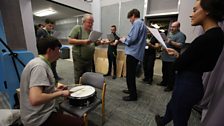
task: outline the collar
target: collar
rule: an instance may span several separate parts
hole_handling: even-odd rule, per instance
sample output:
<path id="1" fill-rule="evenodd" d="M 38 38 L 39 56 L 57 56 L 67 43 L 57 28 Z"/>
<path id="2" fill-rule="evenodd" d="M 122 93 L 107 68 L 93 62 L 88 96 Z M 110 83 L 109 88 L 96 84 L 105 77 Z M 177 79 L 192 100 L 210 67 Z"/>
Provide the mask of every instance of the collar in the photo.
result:
<path id="1" fill-rule="evenodd" d="M 50 64 L 49 60 L 47 60 L 45 56 L 41 55 L 39 55 L 40 58 L 51 67 L 51 62 Z"/>

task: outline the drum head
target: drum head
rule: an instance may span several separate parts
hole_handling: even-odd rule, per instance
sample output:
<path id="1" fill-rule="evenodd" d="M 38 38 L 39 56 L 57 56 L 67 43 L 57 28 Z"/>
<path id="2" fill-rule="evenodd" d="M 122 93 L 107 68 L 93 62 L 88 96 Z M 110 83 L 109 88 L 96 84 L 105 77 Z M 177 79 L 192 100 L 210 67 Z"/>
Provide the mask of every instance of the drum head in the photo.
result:
<path id="1" fill-rule="evenodd" d="M 70 95 L 71 97 L 76 98 L 82 98 L 90 96 L 94 94 L 95 92 L 95 88 L 91 86 L 87 85 L 82 85 L 80 86 L 74 87 L 70 89 L 70 92 L 72 92 Z"/>

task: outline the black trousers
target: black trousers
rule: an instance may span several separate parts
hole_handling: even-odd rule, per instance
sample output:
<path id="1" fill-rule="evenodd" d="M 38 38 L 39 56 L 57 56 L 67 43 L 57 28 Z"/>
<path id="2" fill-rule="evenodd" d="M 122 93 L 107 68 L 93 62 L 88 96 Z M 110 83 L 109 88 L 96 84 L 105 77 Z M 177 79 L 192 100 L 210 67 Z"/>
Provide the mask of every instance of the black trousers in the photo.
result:
<path id="1" fill-rule="evenodd" d="M 136 82 L 136 67 L 139 61 L 137 59 L 130 55 L 127 55 L 126 62 L 126 80 L 128 89 L 130 92 L 130 97 L 133 98 L 137 98 Z"/>
<path id="2" fill-rule="evenodd" d="M 144 72 L 145 80 L 149 81 L 153 80 L 154 66 L 155 61 L 156 57 L 155 54 L 146 54 L 144 55 L 143 66 Z"/>
<path id="3" fill-rule="evenodd" d="M 162 120 L 162 121 L 164 125 L 168 123 L 173 120 L 174 126 L 187 126 L 189 118 L 191 113 L 192 107 L 200 101 L 203 96 L 203 90 L 202 77 L 202 73 L 196 73 L 185 71 L 177 74 L 176 77 L 175 84 L 173 92 L 171 99 L 168 104 L 167 107 L 165 115 Z"/>
<path id="4" fill-rule="evenodd" d="M 162 61 L 162 75 L 163 73 L 162 80 L 163 78 L 162 83 L 163 85 L 167 86 L 167 87 L 172 89 L 174 85 L 175 78 L 174 63 L 175 62 L 170 62 Z"/>
<path id="5" fill-rule="evenodd" d="M 55 79 L 57 80 L 59 77 L 56 70 L 57 61 L 55 61 L 51 63 L 51 68 Z"/>
<path id="6" fill-rule="evenodd" d="M 113 66 L 113 75 L 116 76 L 116 59 L 117 53 L 113 52 L 109 53 L 110 52 L 107 53 L 109 65 L 108 72 L 108 74 L 111 75 L 111 74 L 112 64 Z"/>
<path id="7" fill-rule="evenodd" d="M 83 122 L 81 118 L 73 116 L 66 114 L 61 113 L 63 112 L 53 112 L 50 116 L 41 126 L 83 126 Z"/>

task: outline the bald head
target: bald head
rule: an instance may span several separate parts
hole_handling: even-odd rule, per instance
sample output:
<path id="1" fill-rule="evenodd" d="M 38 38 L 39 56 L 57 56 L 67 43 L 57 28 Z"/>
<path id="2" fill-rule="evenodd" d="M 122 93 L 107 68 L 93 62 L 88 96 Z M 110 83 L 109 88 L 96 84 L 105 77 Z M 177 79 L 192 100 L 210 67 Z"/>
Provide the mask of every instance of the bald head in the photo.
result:
<path id="1" fill-rule="evenodd" d="M 172 23 L 172 26 L 176 26 L 176 27 L 180 28 L 180 22 L 176 21 Z"/>
<path id="2" fill-rule="evenodd" d="M 176 21 L 172 23 L 171 26 L 171 32 L 174 33 L 178 32 L 180 28 L 180 22 Z"/>

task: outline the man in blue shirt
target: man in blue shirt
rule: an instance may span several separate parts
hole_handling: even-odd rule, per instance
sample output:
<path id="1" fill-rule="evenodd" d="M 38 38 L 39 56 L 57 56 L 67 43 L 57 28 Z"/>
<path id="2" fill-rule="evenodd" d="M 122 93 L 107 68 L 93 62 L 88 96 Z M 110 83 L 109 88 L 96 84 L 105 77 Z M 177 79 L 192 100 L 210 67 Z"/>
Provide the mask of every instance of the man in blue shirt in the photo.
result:
<path id="1" fill-rule="evenodd" d="M 146 42 L 147 29 L 144 23 L 140 18 L 140 14 L 139 10 L 135 9 L 133 9 L 128 13 L 127 17 L 130 21 L 132 24 L 132 26 L 127 38 L 121 38 L 120 41 L 124 43 L 126 45 L 125 48 L 125 54 L 127 55 L 126 62 L 126 78 L 128 90 L 123 90 L 123 92 L 129 94 L 129 96 L 127 96 L 123 97 L 123 100 L 126 101 L 135 101 L 137 100 L 136 81 L 135 77 L 136 75 L 136 67 L 139 61 L 143 61 L 144 54 Z"/>

